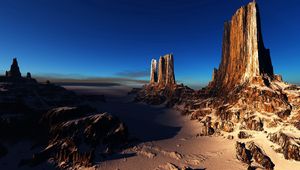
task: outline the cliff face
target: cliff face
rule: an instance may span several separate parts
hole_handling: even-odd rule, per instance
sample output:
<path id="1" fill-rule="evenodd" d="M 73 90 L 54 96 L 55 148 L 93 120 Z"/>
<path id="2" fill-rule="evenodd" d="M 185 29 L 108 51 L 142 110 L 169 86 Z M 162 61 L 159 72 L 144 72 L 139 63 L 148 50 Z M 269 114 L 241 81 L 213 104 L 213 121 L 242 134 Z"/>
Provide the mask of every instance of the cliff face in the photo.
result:
<path id="1" fill-rule="evenodd" d="M 173 56 L 172 54 L 168 54 L 160 58 L 158 63 L 158 67 L 157 68 L 157 63 L 155 59 L 152 59 L 151 64 L 150 80 L 150 84 L 154 84 L 156 83 L 160 86 L 167 86 L 176 84 L 174 70 L 174 61 Z M 158 77 L 156 80 L 156 76 Z"/>
<path id="2" fill-rule="evenodd" d="M 252 2 L 238 9 L 230 21 L 225 22 L 224 27 L 223 37 L 222 52 L 222 59 L 218 69 L 214 69 L 213 79 L 209 86 L 215 90 L 228 91 L 237 85 L 239 85 L 251 80 L 258 76 L 267 76 L 271 78 L 273 77 L 273 67 L 271 61 L 269 49 L 265 49 L 262 37 L 259 12 L 256 2 Z"/>

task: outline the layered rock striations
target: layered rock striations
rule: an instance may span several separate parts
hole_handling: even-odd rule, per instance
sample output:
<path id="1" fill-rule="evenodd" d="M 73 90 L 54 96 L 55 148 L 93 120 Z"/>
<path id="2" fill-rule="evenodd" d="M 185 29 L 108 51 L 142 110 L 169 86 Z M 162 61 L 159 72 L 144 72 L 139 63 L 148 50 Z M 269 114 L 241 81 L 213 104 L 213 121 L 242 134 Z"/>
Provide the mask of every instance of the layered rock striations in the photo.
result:
<path id="1" fill-rule="evenodd" d="M 274 74 L 270 56 L 270 51 L 264 47 L 264 45 L 262 36 L 260 18 L 258 6 L 256 2 L 252 2 L 247 5 L 240 8 L 234 15 L 230 21 L 224 23 L 224 27 L 222 49 L 222 59 L 218 69 L 214 69 L 213 80 L 210 84 L 211 89 L 224 92 L 228 92 L 236 86 L 251 81 L 256 77 L 265 76 L 272 78 Z"/>

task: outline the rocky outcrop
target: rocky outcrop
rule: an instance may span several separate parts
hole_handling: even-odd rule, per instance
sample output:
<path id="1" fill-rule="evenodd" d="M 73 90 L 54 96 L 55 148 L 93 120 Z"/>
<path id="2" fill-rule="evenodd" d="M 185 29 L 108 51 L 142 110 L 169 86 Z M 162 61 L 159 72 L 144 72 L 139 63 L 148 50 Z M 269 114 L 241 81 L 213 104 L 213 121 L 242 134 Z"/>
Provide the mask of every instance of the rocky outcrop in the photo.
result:
<path id="1" fill-rule="evenodd" d="M 245 144 L 240 142 L 236 142 L 236 156 L 238 160 L 242 161 L 242 162 L 247 164 L 251 164 L 251 161 L 252 157 L 251 152 L 247 149 L 246 148 Z"/>
<path id="2" fill-rule="evenodd" d="M 245 144 L 240 142 L 236 142 L 236 155 L 237 159 L 249 165 L 250 168 L 251 166 L 252 160 L 259 164 L 267 170 L 273 170 L 275 165 L 274 164 L 269 157 L 265 154 L 261 148 L 257 146 L 254 142 L 250 142 L 245 145 Z"/>
<path id="3" fill-rule="evenodd" d="M 195 95 L 194 90 L 186 86 L 182 85 L 178 85 L 174 84 L 176 85 L 162 87 L 158 85 L 146 85 L 140 90 L 138 92 L 134 100 L 137 102 L 144 102 L 148 104 L 155 105 L 163 104 L 164 103 L 168 106 L 170 107 L 176 105 L 174 104 L 178 104 L 183 103 L 189 99 L 196 98 L 197 98 L 196 93 Z"/>
<path id="4" fill-rule="evenodd" d="M 238 134 L 238 138 L 241 139 L 246 139 L 252 137 L 251 135 L 244 131 L 240 131 Z"/>
<path id="5" fill-rule="evenodd" d="M 267 170 L 273 170 L 275 165 L 274 164 L 269 157 L 265 154 L 261 148 L 256 145 L 255 144 L 254 142 L 250 142 L 250 145 L 249 143 L 248 147 L 251 153 L 253 158 L 257 163 L 261 165 Z"/>
<path id="6" fill-rule="evenodd" d="M 31 73 L 29 72 L 27 72 L 26 77 L 27 79 L 31 79 L 32 77 L 31 78 Z"/>
<path id="7" fill-rule="evenodd" d="M 150 80 L 150 84 L 152 84 L 156 83 L 161 87 L 170 86 L 176 84 L 174 70 L 174 61 L 173 56 L 172 54 L 168 54 L 160 58 L 158 63 L 157 63 L 155 59 L 152 59 L 151 64 Z M 158 66 L 156 65 L 158 64 Z M 157 75 L 157 79 L 156 77 Z"/>
<path id="8" fill-rule="evenodd" d="M 18 64 L 16 57 L 15 59 L 14 57 L 13 62 L 9 71 L 6 73 L 8 77 L 19 78 L 21 77 L 21 74 Z"/>
<path id="9" fill-rule="evenodd" d="M 242 126 L 241 127 L 249 130 L 262 131 L 263 129 L 263 125 L 264 127 L 262 119 L 254 115 L 253 116 L 245 117 L 242 122 Z"/>
<path id="10" fill-rule="evenodd" d="M 66 121 L 75 119 L 86 116 L 88 114 L 94 113 L 96 110 L 90 107 L 86 106 L 82 106 L 78 107 L 62 107 L 54 108 L 48 111 L 44 114 L 40 120 L 40 123 L 49 127 L 52 127 L 58 124 Z"/>
<path id="11" fill-rule="evenodd" d="M 84 107 L 61 107 L 59 108 L 54 108 L 46 113 L 41 120 L 41 123 L 48 126 L 50 139 L 48 145 L 40 152 L 35 154 L 32 159 L 24 160 L 21 164 L 36 165 L 51 158 L 52 158 L 56 166 L 64 169 L 69 168 L 74 169 L 79 166 L 84 167 L 88 167 L 93 165 L 97 159 L 97 155 L 102 154 L 108 154 L 127 141 L 128 134 L 127 127 L 117 118 L 106 113 L 98 114 L 94 114 L 90 108 Z"/>
<path id="12" fill-rule="evenodd" d="M 25 155 L 20 156 L 21 162 L 17 165 L 22 166 L 34 166 L 43 163 L 50 163 L 61 169 L 77 169 L 80 167 L 92 166 L 96 162 L 100 161 L 99 157 L 111 153 L 126 144 L 128 135 L 127 128 L 119 119 L 106 113 L 100 113 L 86 105 L 92 103 L 85 98 L 52 83 L 38 83 L 29 72 L 25 78 L 21 76 L 16 58 L 13 63 L 6 76 L 0 76 L 0 158 L 6 154 L 11 154 L 11 147 L 5 147 L 11 142 L 27 140 L 35 144 L 32 148 L 28 148 L 29 153 Z M 35 153 L 31 157 L 30 153 Z M 13 163 L 18 163 L 16 159 Z M 96 97 L 94 100 L 99 101 Z M 5 141 L 5 145 L 1 144 Z"/>
<path id="13" fill-rule="evenodd" d="M 242 139 L 254 138 L 254 141 L 259 133 L 266 141 L 266 135 L 273 128 L 284 129 L 293 133 L 300 133 L 300 87 L 283 82 L 281 75 L 274 75 L 269 50 L 264 47 L 261 33 L 259 13 L 257 3 L 254 1 L 236 11 L 230 22 L 225 22 L 223 40 L 222 59 L 218 69 L 214 69 L 212 81 L 208 86 L 199 90 L 193 90 L 183 85 L 161 88 L 157 85 L 144 86 L 137 94 L 136 100 L 152 104 L 159 104 L 166 103 L 167 106 L 173 106 L 183 114 L 190 114 L 192 120 L 197 120 L 201 125 L 198 136 L 216 136 L 221 135 L 233 139 L 232 132 L 239 130 L 237 138 Z M 266 169 L 273 169 L 274 165 L 270 159 L 262 150 L 266 148 L 261 148 L 254 144 L 244 145 L 240 143 L 237 146 L 237 158 L 250 165 L 249 169 L 257 167 L 249 162 L 255 161 Z M 282 146 L 276 150 L 284 154 L 286 159 L 293 159 L 299 161 L 299 139 L 291 136 L 279 134 L 275 135 L 269 135 L 270 140 Z M 159 60 L 158 84 L 163 84 L 165 79 L 164 57 Z"/>
<path id="14" fill-rule="evenodd" d="M 31 73 L 29 71 L 26 76 L 27 77 L 22 77 L 19 67 L 18 62 L 16 58 L 13 58 L 13 61 L 9 71 L 5 71 L 5 76 L 0 76 L 0 82 L 11 82 L 15 84 L 17 83 L 21 84 L 30 83 L 30 84 L 37 83 L 36 80 L 31 77 Z"/>
<path id="15" fill-rule="evenodd" d="M 300 138 L 295 138 L 297 137 L 290 136 L 280 131 L 277 132 L 268 134 L 268 137 L 270 141 L 279 145 L 280 147 L 281 148 L 277 148 L 276 151 L 281 153 L 284 155 L 285 159 L 292 159 L 298 161 L 300 161 L 300 141 L 299 143 Z"/>
<path id="16" fill-rule="evenodd" d="M 239 9 L 234 15 L 230 21 L 224 23 L 224 28 L 222 50 L 222 60 L 220 65 L 218 69 L 214 69 L 213 80 L 209 85 L 212 90 L 216 92 L 226 93 L 233 89 L 235 86 L 240 85 L 249 81 L 258 76 L 264 76 L 273 77 L 273 67 L 271 61 L 269 49 L 265 49 L 262 37 L 259 12 L 257 2 L 252 2 L 247 5 Z"/>
<path id="17" fill-rule="evenodd" d="M 200 135 L 203 136 L 209 136 L 214 134 L 215 132 L 214 128 L 212 126 L 211 117 L 207 116 L 209 117 L 207 117 L 202 121 L 201 122 L 201 126 L 202 124 L 200 131 Z"/>
<path id="18" fill-rule="evenodd" d="M 172 54 L 168 54 L 160 58 L 158 64 L 155 59 L 152 59 L 151 63 L 150 80 L 150 84 L 143 86 L 143 88 L 137 91 L 132 90 L 129 94 L 136 93 L 135 101 L 148 103 L 149 104 L 156 105 L 161 104 L 167 101 L 166 105 L 172 106 L 180 100 L 181 100 L 183 96 L 187 97 L 187 94 L 192 94 L 194 91 L 186 86 L 182 85 L 177 85 L 175 80 L 174 67 L 174 59 Z"/>

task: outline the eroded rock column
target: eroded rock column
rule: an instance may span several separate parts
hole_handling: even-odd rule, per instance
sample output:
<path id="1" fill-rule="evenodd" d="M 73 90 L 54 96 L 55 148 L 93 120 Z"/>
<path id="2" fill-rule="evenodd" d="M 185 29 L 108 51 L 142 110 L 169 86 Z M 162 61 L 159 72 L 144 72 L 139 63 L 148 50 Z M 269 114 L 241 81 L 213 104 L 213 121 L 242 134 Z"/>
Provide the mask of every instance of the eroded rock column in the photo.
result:
<path id="1" fill-rule="evenodd" d="M 222 59 L 218 69 L 214 70 L 213 80 L 209 85 L 215 89 L 220 89 L 223 91 L 229 91 L 236 86 L 252 80 L 253 79 L 258 76 L 269 76 L 271 79 L 274 75 L 269 50 L 264 47 L 261 30 L 260 21 L 259 11 L 256 2 L 250 2 L 248 5 L 244 6 L 237 10 L 230 21 L 224 23 L 224 29 L 223 35 L 222 54 Z"/>

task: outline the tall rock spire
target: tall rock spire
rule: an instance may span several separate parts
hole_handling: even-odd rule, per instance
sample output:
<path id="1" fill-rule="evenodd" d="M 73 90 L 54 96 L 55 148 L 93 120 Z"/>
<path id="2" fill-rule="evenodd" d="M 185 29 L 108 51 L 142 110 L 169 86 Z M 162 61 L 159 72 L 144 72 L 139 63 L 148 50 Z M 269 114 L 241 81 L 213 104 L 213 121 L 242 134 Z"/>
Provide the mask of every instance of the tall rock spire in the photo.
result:
<path id="1" fill-rule="evenodd" d="M 168 54 L 164 56 L 165 60 L 166 74 L 166 84 L 169 85 L 176 84 L 175 80 L 174 69 L 174 61 L 173 56 L 172 54 Z"/>
<path id="2" fill-rule="evenodd" d="M 237 10 L 232 19 L 224 24 L 223 40 L 222 49 L 222 59 L 219 68 L 215 70 L 213 76 L 213 80 L 209 86 L 215 89 L 220 89 L 228 91 L 237 85 L 250 81 L 254 78 L 258 76 L 266 76 L 273 77 L 273 67 L 271 61 L 269 49 L 265 49 L 262 37 L 259 12 L 257 3 L 253 1 Z"/>
<path id="3" fill-rule="evenodd" d="M 165 75 L 166 77 L 165 72 L 166 68 L 165 67 L 165 58 L 161 56 L 159 59 L 158 68 L 158 82 L 160 85 L 164 85 L 165 83 Z"/>
<path id="4" fill-rule="evenodd" d="M 7 76 L 10 77 L 18 78 L 21 77 L 21 73 L 19 68 L 18 63 L 16 58 L 14 58 L 11 66 L 10 71 L 7 72 Z"/>
<path id="5" fill-rule="evenodd" d="M 153 84 L 157 82 L 157 62 L 154 58 L 153 60 L 152 58 L 151 63 L 150 78 L 150 84 Z"/>

